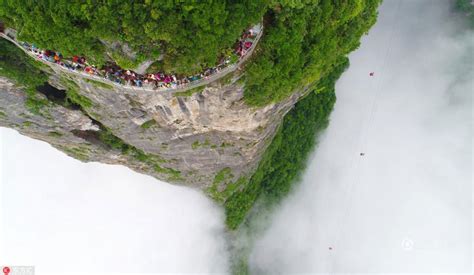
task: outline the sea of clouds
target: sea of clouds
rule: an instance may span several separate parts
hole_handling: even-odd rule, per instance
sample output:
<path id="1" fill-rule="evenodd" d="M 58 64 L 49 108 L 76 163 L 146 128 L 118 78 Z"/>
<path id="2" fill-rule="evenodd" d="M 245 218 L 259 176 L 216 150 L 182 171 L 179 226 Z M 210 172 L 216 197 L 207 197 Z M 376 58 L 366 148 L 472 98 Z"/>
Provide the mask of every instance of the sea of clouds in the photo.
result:
<path id="1" fill-rule="evenodd" d="M 178 273 L 193 272 L 198 273 L 227 272 L 229 267 L 223 211 L 201 193 L 190 188 L 174 186 L 134 172 L 125 167 L 93 163 L 84 164 L 53 148 L 49 144 L 25 137 L 12 130 L 1 128 L 0 133 L 1 156 L 0 161 L 0 265 L 35 266 L 37 274 L 68 273 L 80 272 L 86 274 L 110 272 L 145 273 Z"/>
<path id="2" fill-rule="evenodd" d="M 436 0 L 385 0 L 381 6 L 377 24 L 363 40 L 360 48 L 350 55 L 351 66 L 338 82 L 336 88 L 338 98 L 329 127 L 323 136 L 300 185 L 274 215 L 268 230 L 261 236 L 250 256 L 251 268 L 254 274 L 337 273 L 418 273 L 425 272 L 448 273 L 471 273 L 472 253 L 472 119 L 474 32 L 467 27 L 465 17 L 452 11 L 452 1 Z"/>

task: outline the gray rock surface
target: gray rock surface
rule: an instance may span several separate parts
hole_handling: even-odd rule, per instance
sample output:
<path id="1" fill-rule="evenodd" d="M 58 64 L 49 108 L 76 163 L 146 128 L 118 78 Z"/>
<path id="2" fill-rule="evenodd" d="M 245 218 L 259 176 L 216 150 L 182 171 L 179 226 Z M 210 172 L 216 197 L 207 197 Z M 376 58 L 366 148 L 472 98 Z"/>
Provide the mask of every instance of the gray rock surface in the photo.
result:
<path id="1" fill-rule="evenodd" d="M 238 71 L 227 77 L 213 82 L 193 93 L 182 94 L 140 90 L 105 85 L 56 69 L 52 66 L 54 73 L 50 73 L 49 84 L 61 90 L 68 89 L 60 79 L 68 79 L 78 85 L 77 92 L 91 101 L 93 105 L 83 110 L 75 110 L 53 103 L 48 106 L 49 117 L 33 114 L 25 106 L 26 95 L 22 87 L 16 85 L 8 79 L 0 77 L 0 126 L 13 128 L 27 136 L 45 141 L 69 155 L 83 161 L 96 161 L 111 164 L 118 164 L 127 166 L 138 172 L 151 175 L 161 180 L 205 189 L 211 185 L 216 174 L 224 168 L 230 168 L 235 179 L 251 175 L 279 126 L 284 115 L 290 110 L 301 94 L 296 93 L 285 101 L 260 108 L 250 107 L 243 102 L 243 84 L 239 79 Z M 159 159 L 152 163 L 140 160 L 122 152 L 83 136 L 99 130 L 98 122 L 127 144 Z"/>

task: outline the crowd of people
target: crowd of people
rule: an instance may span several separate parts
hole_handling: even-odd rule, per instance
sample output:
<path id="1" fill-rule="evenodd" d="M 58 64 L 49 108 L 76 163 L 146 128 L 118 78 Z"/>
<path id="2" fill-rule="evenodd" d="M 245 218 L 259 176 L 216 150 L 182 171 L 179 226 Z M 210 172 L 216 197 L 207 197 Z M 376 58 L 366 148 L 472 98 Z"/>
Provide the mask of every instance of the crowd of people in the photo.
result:
<path id="1" fill-rule="evenodd" d="M 139 74 L 131 70 L 126 70 L 113 63 L 109 63 L 100 68 L 90 64 L 84 56 L 73 56 L 72 59 L 65 59 L 61 53 L 50 50 L 45 50 L 39 49 L 33 45 L 22 41 L 21 45 L 26 49 L 34 54 L 38 58 L 48 62 L 55 63 L 67 69 L 74 71 L 82 72 L 92 76 L 102 77 L 118 84 L 151 88 L 159 90 L 175 89 L 180 88 L 200 80 L 207 79 L 225 68 L 231 64 L 232 56 L 222 58 L 216 66 L 205 69 L 202 73 L 190 76 L 178 76 L 174 74 L 166 74 L 162 72 L 153 73 Z M 235 54 L 238 61 L 248 53 L 261 30 L 255 27 L 245 31 L 240 38 L 235 44 L 233 54 Z"/>

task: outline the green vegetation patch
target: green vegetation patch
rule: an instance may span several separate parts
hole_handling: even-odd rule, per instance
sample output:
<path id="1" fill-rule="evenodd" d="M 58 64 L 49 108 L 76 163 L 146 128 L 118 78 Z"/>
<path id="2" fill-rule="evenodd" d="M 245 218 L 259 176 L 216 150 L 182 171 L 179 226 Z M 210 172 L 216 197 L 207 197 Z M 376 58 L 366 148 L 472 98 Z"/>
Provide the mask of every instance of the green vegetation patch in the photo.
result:
<path id="1" fill-rule="evenodd" d="M 144 129 L 148 129 L 153 126 L 158 124 L 157 123 L 154 119 L 150 119 L 152 120 L 149 120 L 145 122 L 141 125 L 139 126 Z"/>
<path id="2" fill-rule="evenodd" d="M 222 142 L 224 143 L 221 143 L 220 147 L 223 148 L 232 147 L 235 145 L 232 143 Z"/>
<path id="3" fill-rule="evenodd" d="M 63 76 L 60 79 L 61 84 L 65 86 L 66 88 L 66 103 L 69 104 L 74 104 L 79 106 L 84 110 L 92 107 L 93 105 L 92 101 L 88 98 L 82 95 L 78 92 L 80 88 L 75 82 Z"/>
<path id="4" fill-rule="evenodd" d="M 232 171 L 228 166 L 217 173 L 212 184 L 207 191 L 213 198 L 218 200 L 220 199 L 218 190 L 220 185 L 225 183 L 234 178 L 234 175 L 232 175 Z"/>
<path id="5" fill-rule="evenodd" d="M 222 85 L 227 85 L 231 83 L 233 78 L 233 75 L 234 74 L 231 73 L 227 74 L 227 75 L 223 77 L 219 80 Z"/>
<path id="6" fill-rule="evenodd" d="M 200 142 L 197 140 L 193 142 L 191 146 L 193 148 L 191 149 L 196 149 L 200 147 Z"/>
<path id="7" fill-rule="evenodd" d="M 258 54 L 252 56 L 253 62 L 246 66 L 244 98 L 248 104 L 255 106 L 263 106 L 269 103 L 281 101 L 291 95 L 295 90 L 315 82 L 332 70 L 333 66 L 343 57 L 358 47 L 360 38 L 376 21 L 377 10 L 380 0 L 347 1 L 339 1 L 323 0 L 316 1 L 277 1 L 271 10 L 265 15 L 265 32 L 257 48 Z"/>
<path id="8" fill-rule="evenodd" d="M 93 85 L 97 87 L 112 90 L 114 87 L 112 85 L 104 83 L 104 82 L 94 80 L 90 79 L 84 78 L 84 81 Z"/>
<path id="9" fill-rule="evenodd" d="M 71 89 L 69 89 L 66 91 L 67 95 L 66 97 L 68 102 L 79 105 L 84 108 L 90 108 L 93 106 L 92 101 L 88 98 L 79 94 L 77 91 L 78 90 Z"/>
<path id="10" fill-rule="evenodd" d="M 197 87 L 187 90 L 188 91 L 178 92 L 174 93 L 173 95 L 179 97 L 188 97 L 193 95 L 193 94 L 202 92 L 204 90 L 206 86 L 204 85 L 202 86 Z"/>
<path id="11" fill-rule="evenodd" d="M 470 0 L 456 0 L 455 6 L 457 10 L 461 11 L 461 12 L 465 13 L 469 20 L 469 23 L 471 27 L 474 27 L 474 5 L 472 1 Z"/>
<path id="12" fill-rule="evenodd" d="M 163 167 L 157 164 L 157 165 L 154 166 L 154 170 L 159 173 L 169 175 L 168 180 L 173 181 L 178 181 L 183 180 L 182 176 L 180 171 L 176 170 L 171 168 Z"/>
<path id="13" fill-rule="evenodd" d="M 133 69 L 137 68 L 140 64 L 142 62 L 146 60 L 146 56 L 140 55 L 138 56 L 134 59 L 128 58 L 126 54 L 125 54 L 120 51 L 116 52 L 113 52 L 111 55 L 116 64 L 123 68 L 128 69 Z"/>
<path id="14" fill-rule="evenodd" d="M 154 73 L 163 71 L 163 62 L 159 60 L 154 62 L 147 68 L 146 73 Z"/>
<path id="15" fill-rule="evenodd" d="M 260 21 L 269 6 L 275 4 L 267 0 L 245 1 L 150 1 L 39 1 L 16 0 L 14 1 L 3 1 L 0 16 L 7 25 L 16 28 L 19 32 L 19 39 L 33 43 L 39 47 L 59 51 L 66 57 L 83 54 L 94 64 L 101 65 L 109 58 L 105 52 L 109 51 L 101 41 L 117 41 L 122 44 L 126 43 L 137 56 L 133 61 L 120 50 L 111 53 L 112 59 L 125 68 L 133 68 L 146 59 L 155 60 L 159 53 L 164 53 L 163 70 L 188 75 L 200 72 L 206 67 L 215 65 L 225 51 L 231 48 L 244 29 Z"/>
<path id="16" fill-rule="evenodd" d="M 7 117 L 6 113 L 5 113 L 2 111 L 0 111 L 0 118 L 6 118 Z"/>
<path id="17" fill-rule="evenodd" d="M 89 159 L 89 149 L 81 147 L 61 147 L 67 154 L 72 156 L 73 157 L 82 161 L 88 161 Z"/>
<path id="18" fill-rule="evenodd" d="M 48 131 L 48 136 L 54 137 L 58 138 L 63 136 L 63 134 L 56 131 L 50 131 L 49 133 Z"/>
<path id="19" fill-rule="evenodd" d="M 27 56 L 25 53 L 10 42 L 4 39 L 0 39 L 0 75 L 5 77 L 15 82 L 19 86 L 23 86 L 26 95 L 25 106 L 31 113 L 48 117 L 49 115 L 46 107 L 50 106 L 50 102 L 39 94 L 36 89 L 48 81 L 48 76 L 42 69 L 44 65 Z"/>
<path id="20" fill-rule="evenodd" d="M 34 124 L 30 121 L 25 121 L 21 124 L 25 127 L 29 127 Z"/>
<path id="21" fill-rule="evenodd" d="M 28 90 L 25 90 L 27 94 L 27 99 L 26 97 L 25 105 L 28 110 L 34 114 L 43 116 L 47 117 L 49 113 L 47 112 L 46 107 L 50 105 L 49 101 L 45 99 L 37 97 L 32 91 L 27 89 Z"/>
<path id="22" fill-rule="evenodd" d="M 202 143 L 198 140 L 194 141 L 191 145 L 192 149 L 197 149 L 201 147 L 210 147 L 212 146 L 209 140 L 209 139 L 206 138 L 204 142 Z M 213 148 L 215 148 L 214 146 Z"/>
<path id="23" fill-rule="evenodd" d="M 212 184 L 206 191 L 207 194 L 216 201 L 222 203 L 226 201 L 235 191 L 247 184 L 247 180 L 245 177 L 241 177 L 237 180 L 233 182 L 234 176 L 230 168 L 226 167 L 217 173 Z M 225 185 L 225 190 L 220 190 L 222 185 Z"/>

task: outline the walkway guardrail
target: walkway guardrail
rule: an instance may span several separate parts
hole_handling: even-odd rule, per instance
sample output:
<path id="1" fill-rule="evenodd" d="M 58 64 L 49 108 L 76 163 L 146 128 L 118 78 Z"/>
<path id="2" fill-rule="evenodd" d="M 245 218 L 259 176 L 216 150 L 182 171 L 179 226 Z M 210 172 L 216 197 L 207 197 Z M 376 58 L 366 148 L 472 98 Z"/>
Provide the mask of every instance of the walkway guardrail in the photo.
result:
<path id="1" fill-rule="evenodd" d="M 16 40 L 16 35 L 14 35 L 15 31 L 10 30 L 10 32 L 0 33 L 1 37 L 8 40 L 24 51 L 28 55 L 33 58 L 54 69 L 58 69 L 64 72 L 80 76 L 81 77 L 101 82 L 105 84 L 111 85 L 116 87 L 134 90 L 139 90 L 151 92 L 162 92 L 171 93 L 182 92 L 202 86 L 206 85 L 219 79 L 234 71 L 248 59 L 253 53 L 263 33 L 263 26 L 262 26 L 256 36 L 250 48 L 248 49 L 246 54 L 240 58 L 238 62 L 233 64 L 228 65 L 211 75 L 191 82 L 174 87 L 167 88 L 157 87 L 143 87 L 125 84 L 120 84 L 101 76 L 86 73 L 86 72 L 69 69 L 59 64 L 47 61 L 41 58 L 39 58 L 32 52 L 27 49 Z"/>

